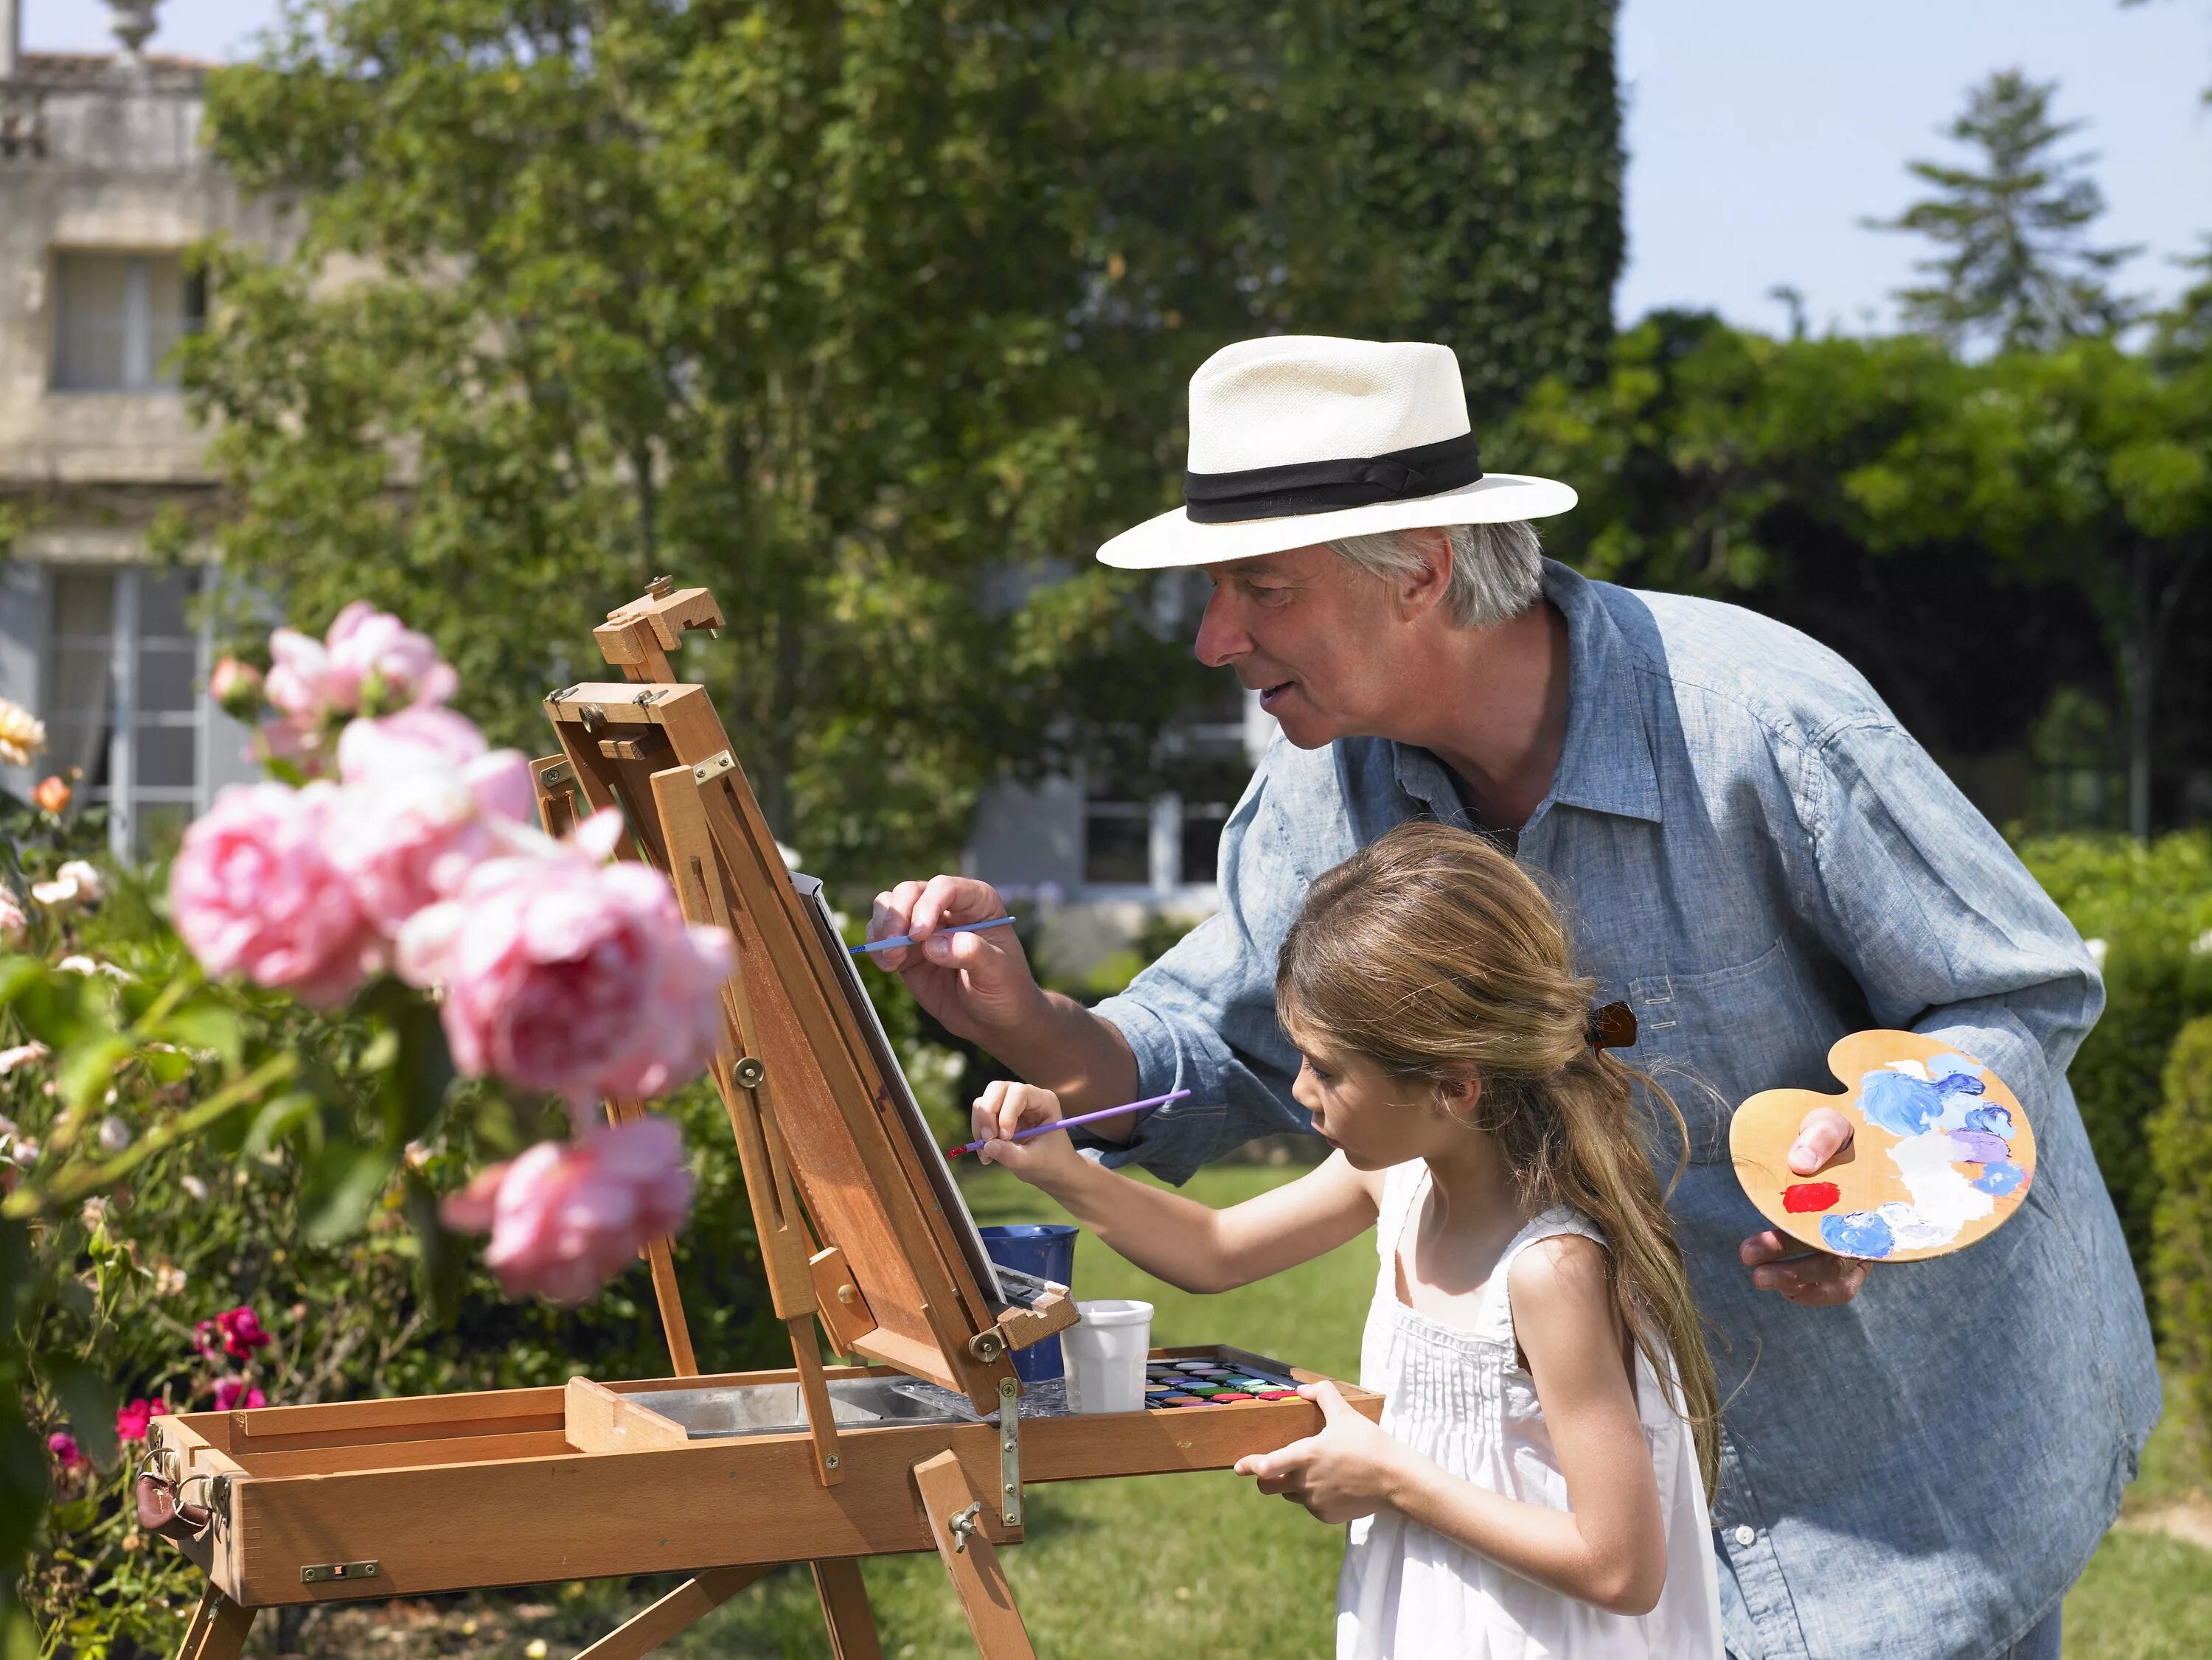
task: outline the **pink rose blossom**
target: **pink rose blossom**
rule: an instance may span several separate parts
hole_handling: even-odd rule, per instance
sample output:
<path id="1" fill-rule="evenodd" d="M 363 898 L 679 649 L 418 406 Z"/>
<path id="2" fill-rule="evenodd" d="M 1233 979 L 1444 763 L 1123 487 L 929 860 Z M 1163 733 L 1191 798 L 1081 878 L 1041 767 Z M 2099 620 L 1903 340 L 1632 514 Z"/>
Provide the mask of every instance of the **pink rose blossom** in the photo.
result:
<path id="1" fill-rule="evenodd" d="M 361 783 L 375 777 L 431 766 L 458 767 L 483 756 L 489 745 L 477 727 L 463 715 L 441 706 L 419 706 L 375 719 L 362 718 L 349 722 L 339 736 L 337 750 L 340 779 L 349 784 Z"/>
<path id="2" fill-rule="evenodd" d="M 501 851 L 532 811 L 532 797 L 527 760 L 519 750 L 506 749 L 481 754 L 458 767 L 426 759 L 411 769 L 399 764 L 397 753 L 384 757 L 397 768 L 348 785 L 325 832 L 324 845 L 332 863 L 345 876 L 362 915 L 387 938 L 395 937 L 410 918 L 429 905 L 458 894 L 472 869 Z M 351 732 L 371 723 L 356 722 Z"/>
<path id="3" fill-rule="evenodd" d="M 510 1297 L 539 1295 L 568 1306 L 582 1302 L 633 1261 L 646 1241 L 679 1230 L 688 1215 L 693 1181 L 684 1164 L 680 1131 L 665 1118 L 649 1117 L 591 1132 L 575 1142 L 540 1142 L 509 1163 L 488 1168 L 444 1203 L 443 1215 L 450 1227 L 493 1235 L 484 1259 Z"/>
<path id="4" fill-rule="evenodd" d="M 140 1442 L 146 1439 L 149 1425 L 152 1418 L 168 1415 L 169 1409 L 166 1403 L 159 1399 L 137 1398 L 117 1409 L 115 1427 L 118 1441 L 125 1443 Z"/>
<path id="5" fill-rule="evenodd" d="M 574 844 L 542 843 L 547 852 L 495 858 L 476 867 L 455 898 L 418 912 L 400 935 L 398 969 L 411 984 L 444 986 L 441 1017 L 456 1065 L 470 1076 L 494 1074 L 526 1087 L 558 1093 L 575 1109 L 599 1096 L 645 1097 L 662 1094 L 705 1069 L 722 1034 L 719 991 L 732 966 L 729 937 L 718 929 L 686 925 L 665 877 L 642 863 L 599 864 L 586 851 L 605 845 L 605 815 L 595 815 Z"/>
<path id="6" fill-rule="evenodd" d="M 263 700 L 263 676 L 258 669 L 228 654 L 217 660 L 210 675 L 209 693 L 216 703 L 234 718 L 244 718 L 252 714 Z"/>
<path id="7" fill-rule="evenodd" d="M 243 1377 L 225 1377 L 216 1381 L 213 1386 L 213 1409 L 219 1412 L 260 1408 L 267 1403 L 263 1390 L 248 1384 Z"/>
<path id="8" fill-rule="evenodd" d="M 426 635 L 408 629 L 394 615 L 377 611 L 365 601 L 355 601 L 342 610 L 326 633 L 327 687 L 350 689 L 351 697 L 337 699 L 337 706 L 374 715 L 423 704 L 443 704 L 458 687 L 458 673 L 440 658 L 435 644 Z"/>
<path id="9" fill-rule="evenodd" d="M 221 1336 L 224 1352 L 232 1358 L 241 1360 L 250 1360 L 255 1352 L 269 1344 L 272 1340 L 261 1326 L 255 1311 L 249 1306 L 240 1306 L 216 1316 L 213 1325 Z"/>
<path id="10" fill-rule="evenodd" d="M 218 976 L 242 973 L 262 985 L 289 988 L 305 1001 L 325 1008 L 342 1001 L 360 983 L 372 938 L 345 877 L 324 852 L 321 839 L 340 794 L 335 785 L 321 782 L 295 791 L 277 783 L 233 787 L 187 829 L 170 875 L 170 902 L 177 930 L 209 972 Z"/>
<path id="11" fill-rule="evenodd" d="M 64 1432 L 55 1432 L 47 1437 L 47 1445 L 53 1460 L 66 1472 L 84 1466 L 88 1462 L 73 1437 Z"/>
<path id="12" fill-rule="evenodd" d="M 0 885 L 0 943 L 11 947 L 20 944 L 27 932 L 28 918 L 21 903 L 12 891 Z"/>

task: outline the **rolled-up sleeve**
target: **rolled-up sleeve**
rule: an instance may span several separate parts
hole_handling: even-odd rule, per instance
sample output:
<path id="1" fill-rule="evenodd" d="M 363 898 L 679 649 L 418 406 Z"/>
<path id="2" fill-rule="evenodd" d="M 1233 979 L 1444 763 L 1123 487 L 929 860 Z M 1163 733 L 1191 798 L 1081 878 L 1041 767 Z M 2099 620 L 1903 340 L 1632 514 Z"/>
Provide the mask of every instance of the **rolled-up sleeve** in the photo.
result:
<path id="1" fill-rule="evenodd" d="M 1121 1030 L 1134 1054 L 1143 1096 L 1188 1089 L 1188 1098 L 1144 1114 L 1127 1144 L 1090 1142 L 1085 1150 L 1107 1165 L 1136 1164 L 1178 1184 L 1205 1164 L 1258 1135 L 1310 1130 L 1310 1118 L 1290 1096 L 1298 1063 L 1276 1019 L 1273 980 L 1279 949 L 1305 887 L 1263 766 L 1225 824 L 1219 854 L 1220 909 L 1138 976 L 1123 993 L 1099 1003 L 1093 1011 Z"/>
<path id="2" fill-rule="evenodd" d="M 1808 795 L 1817 892 L 1812 909 L 1826 946 L 1855 975 L 1877 1023 L 1939 1037 L 1995 1070 L 2033 1113 L 2069 1096 L 2052 1090 L 2104 1006 L 2103 983 L 2077 932 L 1994 830 L 1914 739 L 1887 722 L 1853 725 L 1830 736 L 1810 756 Z"/>

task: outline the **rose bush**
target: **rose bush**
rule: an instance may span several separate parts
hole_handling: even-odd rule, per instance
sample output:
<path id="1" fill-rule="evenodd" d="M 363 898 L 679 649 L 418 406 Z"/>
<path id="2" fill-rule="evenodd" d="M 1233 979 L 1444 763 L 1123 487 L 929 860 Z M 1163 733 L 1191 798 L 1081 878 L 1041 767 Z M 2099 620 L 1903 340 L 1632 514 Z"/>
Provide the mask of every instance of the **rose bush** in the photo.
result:
<path id="1" fill-rule="evenodd" d="M 99 815 L 1 808 L 0 931 L 16 949 L 0 964 L 0 1296 L 26 1314 L 0 1336 L 0 1652 L 23 1602 L 38 1612 L 46 1643 L 86 1656 L 169 1644 L 188 1571 L 137 1534 L 121 1500 L 125 1450 L 164 1412 L 480 1384 L 552 1381 L 594 1353 L 632 1372 L 665 1371 L 649 1310 L 629 1293 L 593 1299 L 648 1239 L 681 1227 L 696 1185 L 681 1135 L 666 1119 L 603 1127 L 599 1094 L 658 1094 L 686 1084 L 714 1052 L 727 940 L 686 925 L 663 878 L 641 865 L 609 863 L 617 824 L 557 844 L 532 826 L 527 769 L 445 705 L 454 675 L 394 618 L 351 606 L 322 640 L 275 639 L 264 745 L 271 779 L 228 792 L 185 835 L 163 893 L 82 857 L 103 839 Z M 695 1337 L 752 1358 L 751 1240 L 725 1226 L 702 1261 L 685 1252 L 678 1272 L 714 1281 L 693 1302 Z M 439 1225 L 439 1193 L 464 1187 L 493 1233 L 490 1268 L 511 1291 L 578 1307 L 502 1303 Z M 738 1183 L 719 1136 L 697 1180 L 726 1198 Z M 45 1540 L 17 1599 L 15 1571 L 35 1532 Z M 680 1108 L 702 1126 L 720 1118 L 695 1090 Z M 242 704 L 256 688 L 242 671 L 224 689 Z"/>

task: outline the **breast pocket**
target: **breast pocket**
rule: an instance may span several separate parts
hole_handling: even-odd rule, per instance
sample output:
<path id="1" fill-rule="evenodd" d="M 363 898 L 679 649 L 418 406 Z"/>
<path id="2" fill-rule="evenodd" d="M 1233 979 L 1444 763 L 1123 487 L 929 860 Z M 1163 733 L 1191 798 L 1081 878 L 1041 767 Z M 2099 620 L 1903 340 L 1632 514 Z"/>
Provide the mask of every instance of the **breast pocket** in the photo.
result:
<path id="1" fill-rule="evenodd" d="M 1623 1057 L 1653 1077 L 1674 1099 L 1686 1124 L 1692 1162 L 1714 1162 L 1728 1158 L 1728 1126 L 1735 1106 L 1758 1090 L 1824 1076 L 1822 1052 L 1796 964 L 1781 938 L 1764 951 L 1732 966 L 1692 973 L 1650 975 L 1630 980 L 1628 1000 L 1638 1022 L 1637 1045 Z M 1662 1172 L 1674 1165 L 1680 1140 L 1662 1114 L 1651 1148 Z"/>

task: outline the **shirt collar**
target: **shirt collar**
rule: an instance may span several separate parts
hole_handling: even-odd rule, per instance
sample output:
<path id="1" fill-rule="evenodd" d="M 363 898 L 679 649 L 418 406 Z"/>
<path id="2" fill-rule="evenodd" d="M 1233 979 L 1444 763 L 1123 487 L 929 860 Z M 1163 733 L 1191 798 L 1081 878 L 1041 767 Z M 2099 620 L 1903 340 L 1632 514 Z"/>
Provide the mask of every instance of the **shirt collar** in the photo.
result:
<path id="1" fill-rule="evenodd" d="M 1569 700 L 1565 733 L 1550 791 L 1529 820 L 1534 825 L 1554 803 L 1662 823 L 1661 792 L 1645 721 L 1644 693 L 1634 651 L 1591 581 L 1557 560 L 1544 560 L 1541 591 L 1561 612 L 1567 624 L 1569 651 Z M 1427 752 L 1394 743 L 1395 774 L 1402 790 L 1437 809 L 1443 768 Z M 1437 815 L 1453 822 L 1460 816 L 1455 811 Z"/>

